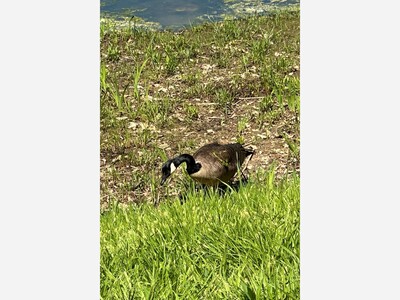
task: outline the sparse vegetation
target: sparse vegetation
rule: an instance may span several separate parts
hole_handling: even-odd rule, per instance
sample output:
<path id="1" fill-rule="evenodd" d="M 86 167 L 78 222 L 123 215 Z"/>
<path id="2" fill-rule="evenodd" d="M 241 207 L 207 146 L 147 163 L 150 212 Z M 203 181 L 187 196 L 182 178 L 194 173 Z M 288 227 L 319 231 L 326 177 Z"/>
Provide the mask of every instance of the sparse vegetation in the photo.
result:
<path id="1" fill-rule="evenodd" d="M 204 144 L 216 140 L 223 142 L 244 142 L 258 149 L 249 166 L 250 172 L 255 172 L 256 167 L 266 168 L 275 160 L 278 177 L 299 169 L 299 112 L 300 106 L 299 69 L 299 10 L 279 11 L 268 16 L 256 16 L 236 20 L 230 19 L 220 23 L 208 23 L 179 32 L 155 31 L 127 27 L 119 28 L 113 20 L 101 21 L 101 68 L 100 72 L 101 92 L 101 203 L 104 210 L 115 200 L 123 203 L 153 201 L 150 195 L 155 194 L 157 198 L 166 199 L 165 192 L 148 184 L 158 177 L 160 166 L 165 159 L 184 151 L 189 153 Z"/>

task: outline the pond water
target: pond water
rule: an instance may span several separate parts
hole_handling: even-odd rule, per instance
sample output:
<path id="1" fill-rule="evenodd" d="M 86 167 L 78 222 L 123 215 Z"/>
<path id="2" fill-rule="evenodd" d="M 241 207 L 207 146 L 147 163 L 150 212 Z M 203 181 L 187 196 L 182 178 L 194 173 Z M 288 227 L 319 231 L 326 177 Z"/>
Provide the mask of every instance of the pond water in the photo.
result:
<path id="1" fill-rule="evenodd" d="M 121 20 L 135 16 L 135 20 L 159 29 L 178 29 L 186 26 L 200 23 L 206 21 L 218 21 L 227 16 L 239 16 L 247 14 L 261 13 L 265 13 L 269 10 L 277 7 L 298 4 L 300 0 L 247 0 L 243 1 L 231 0 L 139 0 L 100 0 L 100 8 L 101 16 L 113 17 Z"/>

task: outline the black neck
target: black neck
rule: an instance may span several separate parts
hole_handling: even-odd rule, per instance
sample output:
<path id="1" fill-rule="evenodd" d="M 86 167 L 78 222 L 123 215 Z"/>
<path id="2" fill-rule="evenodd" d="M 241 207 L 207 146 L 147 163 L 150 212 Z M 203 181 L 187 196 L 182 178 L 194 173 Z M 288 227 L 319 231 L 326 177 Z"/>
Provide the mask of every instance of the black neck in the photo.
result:
<path id="1" fill-rule="evenodd" d="M 181 163 L 186 162 L 187 167 L 187 171 L 189 175 L 194 173 L 200 170 L 201 166 L 201 164 L 200 163 L 196 163 L 194 157 L 188 154 L 183 154 L 179 156 L 178 156 L 173 159 L 173 162 L 177 168 Z"/>

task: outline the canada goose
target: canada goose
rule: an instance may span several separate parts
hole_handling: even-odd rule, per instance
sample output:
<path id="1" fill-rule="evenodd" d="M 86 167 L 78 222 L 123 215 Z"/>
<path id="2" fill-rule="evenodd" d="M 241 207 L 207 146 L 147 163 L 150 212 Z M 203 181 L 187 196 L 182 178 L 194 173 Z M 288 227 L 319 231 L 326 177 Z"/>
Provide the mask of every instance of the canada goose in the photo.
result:
<path id="1" fill-rule="evenodd" d="M 221 183 L 227 184 L 229 180 L 233 177 L 244 161 L 246 157 L 253 154 L 254 150 L 250 148 L 244 148 L 242 144 L 238 143 L 226 144 L 220 144 L 215 142 L 203 146 L 195 152 L 193 156 L 189 154 L 183 154 L 173 158 L 164 163 L 162 167 L 162 175 L 161 186 L 165 182 L 168 177 L 176 170 L 181 163 L 186 162 L 187 173 L 194 179 L 202 184 L 209 186 L 217 186 Z"/>

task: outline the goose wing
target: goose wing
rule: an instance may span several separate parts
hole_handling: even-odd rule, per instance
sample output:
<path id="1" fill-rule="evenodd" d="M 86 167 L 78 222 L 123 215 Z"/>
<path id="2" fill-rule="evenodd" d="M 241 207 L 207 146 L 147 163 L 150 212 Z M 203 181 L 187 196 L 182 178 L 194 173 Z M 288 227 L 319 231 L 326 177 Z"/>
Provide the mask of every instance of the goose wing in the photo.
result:
<path id="1" fill-rule="evenodd" d="M 240 143 L 222 145 L 217 143 L 212 143 L 202 147 L 193 155 L 196 161 L 200 162 L 202 166 L 199 172 L 192 174 L 192 177 L 197 178 L 214 178 L 219 181 L 228 182 L 232 178 L 247 156 L 251 154 L 251 150 L 244 148 Z"/>

